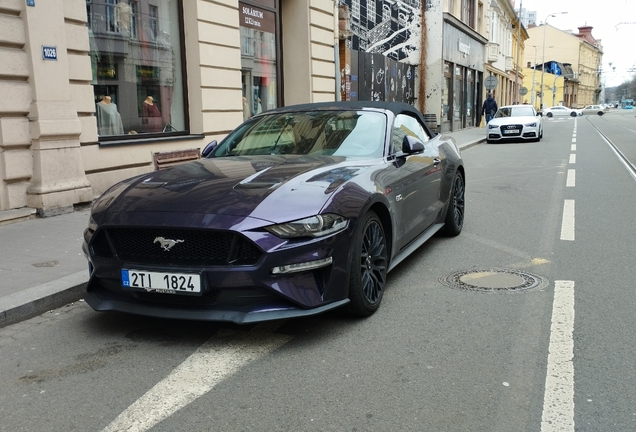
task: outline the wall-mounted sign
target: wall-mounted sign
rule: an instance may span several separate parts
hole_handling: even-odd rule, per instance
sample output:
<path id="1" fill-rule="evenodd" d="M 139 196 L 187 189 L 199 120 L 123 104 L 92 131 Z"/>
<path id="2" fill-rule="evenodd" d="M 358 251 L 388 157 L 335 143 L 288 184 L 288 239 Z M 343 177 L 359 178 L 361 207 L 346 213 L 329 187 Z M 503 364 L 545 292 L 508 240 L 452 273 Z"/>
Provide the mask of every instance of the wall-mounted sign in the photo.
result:
<path id="1" fill-rule="evenodd" d="M 248 27 L 271 33 L 275 33 L 275 13 L 267 11 L 248 5 L 239 2 L 240 10 L 240 25 L 244 27 Z"/>
<path id="2" fill-rule="evenodd" d="M 458 42 L 458 51 L 464 54 L 464 56 L 470 55 L 470 45 L 466 43 L 463 43 L 460 39 Z"/>
<path id="3" fill-rule="evenodd" d="M 26 0 L 26 4 L 27 6 L 34 7 L 35 5 L 35 0 Z"/>
<path id="4" fill-rule="evenodd" d="M 53 46 L 42 46 L 42 56 L 43 60 L 50 60 L 57 61 L 57 48 Z"/>

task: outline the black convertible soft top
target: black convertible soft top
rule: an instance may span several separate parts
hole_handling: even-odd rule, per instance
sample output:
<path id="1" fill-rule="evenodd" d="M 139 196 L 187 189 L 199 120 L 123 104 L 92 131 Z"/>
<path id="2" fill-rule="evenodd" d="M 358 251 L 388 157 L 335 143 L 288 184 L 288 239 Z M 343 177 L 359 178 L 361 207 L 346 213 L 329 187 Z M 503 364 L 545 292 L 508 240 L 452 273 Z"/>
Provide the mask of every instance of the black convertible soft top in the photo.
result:
<path id="1" fill-rule="evenodd" d="M 421 112 L 414 107 L 408 104 L 399 102 L 373 101 L 335 101 L 333 102 L 326 102 L 292 105 L 278 108 L 261 113 L 259 116 L 269 113 L 299 112 L 317 110 L 352 110 L 370 108 L 386 110 L 390 111 L 395 115 L 405 113 L 418 118 L 422 124 L 427 125 Z M 433 136 L 436 133 L 432 132 Z"/>

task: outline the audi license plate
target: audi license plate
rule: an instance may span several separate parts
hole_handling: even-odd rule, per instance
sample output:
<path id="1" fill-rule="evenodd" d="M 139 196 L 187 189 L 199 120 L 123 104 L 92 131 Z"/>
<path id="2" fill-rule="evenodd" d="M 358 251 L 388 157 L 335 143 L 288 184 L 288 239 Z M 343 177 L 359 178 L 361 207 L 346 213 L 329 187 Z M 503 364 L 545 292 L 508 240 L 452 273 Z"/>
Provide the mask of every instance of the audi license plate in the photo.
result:
<path id="1" fill-rule="evenodd" d="M 178 273 L 168 272 L 157 272 L 137 270 L 121 269 L 122 286 L 126 288 L 167 293 L 201 293 L 201 279 L 199 274 Z"/>
<path id="2" fill-rule="evenodd" d="M 519 130 L 517 129 L 512 129 L 508 130 L 504 130 L 503 133 L 506 134 L 515 134 L 519 133 Z"/>

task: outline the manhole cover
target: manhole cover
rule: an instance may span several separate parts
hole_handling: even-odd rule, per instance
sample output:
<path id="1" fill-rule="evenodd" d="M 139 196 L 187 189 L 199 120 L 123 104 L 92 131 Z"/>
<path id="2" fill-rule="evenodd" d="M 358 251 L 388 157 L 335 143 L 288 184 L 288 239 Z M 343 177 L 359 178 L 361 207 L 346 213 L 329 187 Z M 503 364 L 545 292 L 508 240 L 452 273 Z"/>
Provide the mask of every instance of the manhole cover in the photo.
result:
<path id="1" fill-rule="evenodd" d="M 546 278 L 517 270 L 503 269 L 488 269 L 486 270 L 469 270 L 456 272 L 440 277 L 439 280 L 443 285 L 456 289 L 467 291 L 472 291 L 494 293 L 525 292 L 530 290 L 544 288 L 549 284 Z"/>

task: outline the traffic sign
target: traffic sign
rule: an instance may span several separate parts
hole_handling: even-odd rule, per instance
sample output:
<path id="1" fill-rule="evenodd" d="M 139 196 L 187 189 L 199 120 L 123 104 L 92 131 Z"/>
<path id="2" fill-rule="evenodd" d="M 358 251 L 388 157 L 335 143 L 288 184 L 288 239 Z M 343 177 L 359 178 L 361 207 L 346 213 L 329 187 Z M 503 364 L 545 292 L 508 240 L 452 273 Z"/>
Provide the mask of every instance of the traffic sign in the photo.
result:
<path id="1" fill-rule="evenodd" d="M 528 92 L 528 89 L 525 87 L 521 87 L 519 91 L 519 93 L 521 96 L 525 96 Z"/>
<path id="2" fill-rule="evenodd" d="M 491 90 L 497 87 L 498 83 L 498 79 L 494 76 L 491 75 L 491 76 L 486 77 L 484 81 L 485 88 L 488 90 Z"/>

